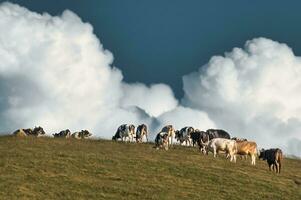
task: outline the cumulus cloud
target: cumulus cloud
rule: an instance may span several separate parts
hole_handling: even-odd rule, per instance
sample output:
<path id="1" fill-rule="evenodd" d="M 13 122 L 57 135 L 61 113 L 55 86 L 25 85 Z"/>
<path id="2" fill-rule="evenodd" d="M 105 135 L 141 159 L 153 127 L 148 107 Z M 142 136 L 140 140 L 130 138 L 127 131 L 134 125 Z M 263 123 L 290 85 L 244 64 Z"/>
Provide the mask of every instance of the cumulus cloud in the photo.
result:
<path id="1" fill-rule="evenodd" d="M 177 106 L 178 102 L 175 98 L 173 92 L 170 87 L 164 84 L 158 84 L 152 85 L 149 87 L 143 84 L 139 83 L 137 84 L 123 84 L 124 97 L 122 99 L 122 105 L 126 107 L 131 106 L 136 106 L 146 111 L 149 115 L 153 117 L 157 117 L 162 114 L 168 111 L 175 109 Z"/>
<path id="2" fill-rule="evenodd" d="M 228 130 L 234 135 L 244 137 L 258 141 L 259 145 L 263 147 L 282 147 L 286 149 L 288 153 L 296 153 L 301 157 L 301 146 L 296 145 L 290 149 L 289 141 L 293 139 L 299 141 L 294 144 L 300 144 L 301 136 L 301 116 L 300 112 L 301 108 L 301 94 L 299 90 L 301 86 L 301 62 L 300 57 L 295 56 L 291 48 L 284 44 L 263 38 L 258 38 L 246 42 L 244 49 L 236 48 L 222 56 L 215 56 L 211 58 L 209 62 L 198 71 L 185 76 L 183 78 L 185 96 L 182 100 L 183 104 L 192 108 L 203 110 L 208 113 L 209 117 L 215 122 L 218 127 L 222 127 Z"/>
<path id="3" fill-rule="evenodd" d="M 64 11 L 61 16 L 51 16 L 47 13 L 39 14 L 14 4 L 6 3 L 0 5 L 0 55 L 1 59 L 0 68 L 0 85 L 1 95 L 0 100 L 1 130 L 12 131 L 20 127 L 32 127 L 36 125 L 42 125 L 49 133 L 66 128 L 70 128 L 74 130 L 86 128 L 93 131 L 95 135 L 109 138 L 118 125 L 124 123 L 146 123 L 152 120 L 150 116 L 157 116 L 176 107 L 177 101 L 168 85 L 160 84 L 155 84 L 150 87 L 140 84 L 127 84 L 122 81 L 123 77 L 120 70 L 111 66 L 113 59 L 112 53 L 104 49 L 98 38 L 94 35 L 92 26 L 88 23 L 83 23 L 77 15 L 68 10 Z M 147 112 L 142 117 L 143 111 Z"/>

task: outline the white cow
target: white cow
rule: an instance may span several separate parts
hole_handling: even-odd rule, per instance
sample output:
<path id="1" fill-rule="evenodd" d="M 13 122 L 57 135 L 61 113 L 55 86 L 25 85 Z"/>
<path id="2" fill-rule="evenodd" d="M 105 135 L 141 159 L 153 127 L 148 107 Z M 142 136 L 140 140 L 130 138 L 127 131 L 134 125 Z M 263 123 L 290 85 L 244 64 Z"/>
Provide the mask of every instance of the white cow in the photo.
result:
<path id="1" fill-rule="evenodd" d="M 215 158 L 220 151 L 226 152 L 230 157 L 230 159 L 231 163 L 232 161 L 236 162 L 236 159 L 237 145 L 235 140 L 233 140 L 222 138 L 213 138 L 213 139 L 209 141 L 209 139 L 205 144 L 202 140 L 201 142 L 204 147 L 203 149 L 203 153 L 208 154 L 209 151 L 213 153 L 214 155 Z"/>

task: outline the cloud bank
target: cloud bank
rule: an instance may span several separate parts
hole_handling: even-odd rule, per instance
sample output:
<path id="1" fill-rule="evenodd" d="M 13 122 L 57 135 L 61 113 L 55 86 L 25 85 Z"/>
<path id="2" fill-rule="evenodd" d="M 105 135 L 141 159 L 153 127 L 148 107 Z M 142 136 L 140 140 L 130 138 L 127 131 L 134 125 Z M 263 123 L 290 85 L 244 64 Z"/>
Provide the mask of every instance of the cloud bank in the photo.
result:
<path id="1" fill-rule="evenodd" d="M 1 132 L 10 132 L 21 127 L 32 127 L 36 125 L 42 125 L 49 134 L 69 127 L 73 131 L 80 129 L 90 129 L 97 137 L 110 138 L 119 124 L 130 123 L 136 124 L 148 123 L 153 136 L 163 125 L 174 124 L 177 129 L 187 126 L 192 126 L 204 130 L 210 128 L 221 128 L 229 131 L 231 135 L 255 140 L 261 147 L 282 147 L 287 154 L 293 154 L 301 157 L 301 137 L 300 133 L 301 117 L 301 95 L 298 90 L 301 86 L 301 61 L 286 44 L 282 44 L 265 38 L 259 38 L 248 41 L 243 49 L 236 48 L 222 56 L 215 56 L 204 66 L 200 67 L 199 72 L 194 72 L 183 77 L 184 97 L 179 101 L 175 98 L 172 89 L 166 84 L 155 84 L 148 86 L 142 83 L 124 83 L 122 72 L 112 65 L 113 59 L 112 53 L 105 49 L 93 32 L 93 28 L 89 23 L 85 23 L 72 11 L 66 10 L 59 16 L 52 16 L 46 13 L 42 14 L 36 13 L 15 4 L 3 3 L 0 7 L 0 115 L 0 122 Z"/>
<path id="2" fill-rule="evenodd" d="M 300 57 L 295 56 L 292 50 L 287 45 L 263 38 L 258 38 L 246 42 L 244 49 L 236 48 L 222 56 L 213 56 L 210 61 L 197 72 L 192 73 L 183 77 L 185 95 L 182 101 L 182 103 L 195 109 L 199 109 L 205 111 L 218 127 L 223 127 L 231 133 L 238 136 L 248 138 L 255 140 L 263 147 L 281 147 L 287 149 L 289 153 L 301 156 L 301 116 L 300 112 L 301 108 L 301 94 L 299 91 L 301 87 L 301 61 Z"/>
<path id="3" fill-rule="evenodd" d="M 42 125 L 49 134 L 69 127 L 73 131 L 80 129 L 91 129 L 95 136 L 110 138 L 120 124 L 127 123 L 139 124 L 144 123 L 152 125 L 151 130 L 158 131 L 163 122 L 155 118 L 178 107 L 178 102 L 169 86 L 164 84 L 155 84 L 148 86 L 141 83 L 130 84 L 123 82 L 122 71 L 112 66 L 113 58 L 112 53 L 104 49 L 97 37 L 93 33 L 93 28 L 89 23 L 85 23 L 75 14 L 68 10 L 64 11 L 61 16 L 51 16 L 47 13 L 39 14 L 14 4 L 4 2 L 0 7 L 0 89 L 1 93 L 0 102 L 0 116 L 1 132 L 10 132 L 21 127 L 32 127 L 36 125 Z M 202 122 L 202 116 L 198 119 Z"/>

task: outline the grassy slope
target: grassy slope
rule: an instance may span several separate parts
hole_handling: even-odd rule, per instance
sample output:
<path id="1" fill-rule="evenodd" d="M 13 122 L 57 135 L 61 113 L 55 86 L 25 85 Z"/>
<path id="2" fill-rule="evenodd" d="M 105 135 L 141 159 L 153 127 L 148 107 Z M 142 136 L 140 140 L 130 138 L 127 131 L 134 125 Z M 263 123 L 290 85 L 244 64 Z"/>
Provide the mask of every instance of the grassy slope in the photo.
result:
<path id="1" fill-rule="evenodd" d="M 156 150 L 149 144 L 127 144 L 108 141 L 84 141 L 44 138 L 30 138 L 0 137 L 0 199 L 54 199 L 190 199 L 301 199 L 301 160 L 285 159 L 283 165 L 283 173 L 279 175 L 269 172 L 266 163 L 258 160 L 256 167 L 250 166 L 250 159 L 246 161 L 240 160 L 235 164 L 231 163 L 222 156 L 214 160 L 213 155 L 203 156 L 196 149 L 176 146 L 168 151 Z"/>

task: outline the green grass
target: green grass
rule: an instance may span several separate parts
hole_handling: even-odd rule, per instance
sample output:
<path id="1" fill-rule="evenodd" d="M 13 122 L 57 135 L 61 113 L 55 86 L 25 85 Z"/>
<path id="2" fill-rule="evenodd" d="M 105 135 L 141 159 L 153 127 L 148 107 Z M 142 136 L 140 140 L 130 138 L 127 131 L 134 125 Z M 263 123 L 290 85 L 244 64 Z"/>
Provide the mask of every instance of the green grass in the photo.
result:
<path id="1" fill-rule="evenodd" d="M 167 151 L 154 149 L 152 144 L 133 144 L 100 140 L 83 140 L 40 138 L 18 138 L 5 136 L 0 138 L 0 199 L 290 199 L 301 199 L 301 160 L 283 159 L 283 172 L 279 175 L 269 172 L 266 162 L 257 160 L 256 167 L 250 165 L 250 158 L 246 161 L 238 158 L 236 164 L 231 163 L 222 156 L 215 158 L 211 155 L 205 156 L 200 154 L 197 149 L 177 146 Z"/>

